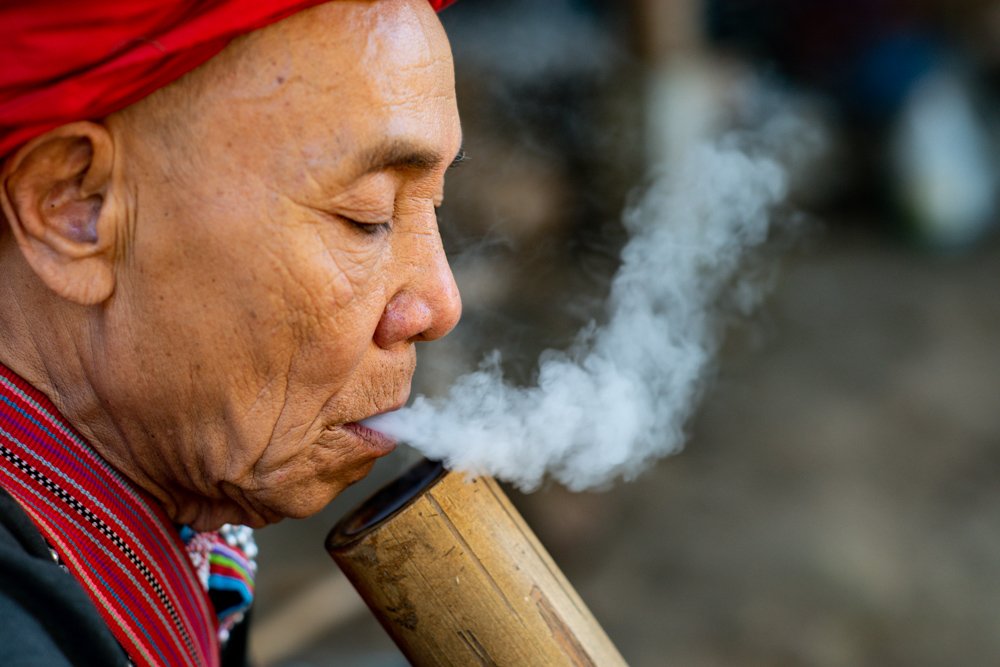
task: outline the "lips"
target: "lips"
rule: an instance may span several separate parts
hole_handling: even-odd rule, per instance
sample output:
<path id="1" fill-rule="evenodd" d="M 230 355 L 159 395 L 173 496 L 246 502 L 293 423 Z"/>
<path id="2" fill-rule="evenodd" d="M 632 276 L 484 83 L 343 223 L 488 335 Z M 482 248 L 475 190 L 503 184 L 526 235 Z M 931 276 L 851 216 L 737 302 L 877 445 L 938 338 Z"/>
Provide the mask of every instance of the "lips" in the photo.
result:
<path id="1" fill-rule="evenodd" d="M 355 435 L 366 444 L 369 449 L 377 456 L 383 456 L 389 454 L 396 448 L 397 444 L 395 440 L 384 434 L 360 423 L 356 422 L 350 422 L 343 425 L 344 429 Z"/>

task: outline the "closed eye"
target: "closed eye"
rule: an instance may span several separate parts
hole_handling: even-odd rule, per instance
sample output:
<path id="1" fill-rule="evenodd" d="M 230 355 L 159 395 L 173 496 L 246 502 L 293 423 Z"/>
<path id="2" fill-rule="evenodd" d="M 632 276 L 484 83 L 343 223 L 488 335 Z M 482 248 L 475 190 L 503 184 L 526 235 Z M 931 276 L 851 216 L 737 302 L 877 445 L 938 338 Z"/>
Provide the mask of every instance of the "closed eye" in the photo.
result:
<path id="1" fill-rule="evenodd" d="M 364 222 L 343 216 L 339 216 L 344 220 L 350 224 L 350 226 L 363 234 L 371 236 L 385 234 L 392 230 L 392 220 L 381 222 Z"/>

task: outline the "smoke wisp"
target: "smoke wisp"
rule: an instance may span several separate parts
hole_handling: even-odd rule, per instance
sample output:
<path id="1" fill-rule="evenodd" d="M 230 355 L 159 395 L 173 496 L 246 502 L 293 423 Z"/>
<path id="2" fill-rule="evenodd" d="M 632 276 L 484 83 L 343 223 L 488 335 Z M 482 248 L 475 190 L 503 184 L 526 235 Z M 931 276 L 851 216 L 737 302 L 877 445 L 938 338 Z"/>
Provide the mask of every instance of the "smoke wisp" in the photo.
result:
<path id="1" fill-rule="evenodd" d="M 548 475 L 574 490 L 600 487 L 618 478 L 631 479 L 653 461 L 680 450 L 684 440 L 684 428 L 701 395 L 706 374 L 719 347 L 727 308 L 722 303 L 748 312 L 762 296 L 763 287 L 740 275 L 745 256 L 767 240 L 775 205 L 786 195 L 786 174 L 775 160 L 735 148 L 737 142 L 723 142 L 697 148 L 651 183 L 623 216 L 629 239 L 622 251 L 621 265 L 612 282 L 604 323 L 583 328 L 568 351 L 547 351 L 540 359 L 534 386 L 514 387 L 503 378 L 497 352 L 485 359 L 477 370 L 458 379 L 446 396 L 434 400 L 419 395 L 410 407 L 368 420 L 368 425 L 412 445 L 426 456 L 443 461 L 447 467 L 476 474 L 490 474 L 531 491 Z"/>

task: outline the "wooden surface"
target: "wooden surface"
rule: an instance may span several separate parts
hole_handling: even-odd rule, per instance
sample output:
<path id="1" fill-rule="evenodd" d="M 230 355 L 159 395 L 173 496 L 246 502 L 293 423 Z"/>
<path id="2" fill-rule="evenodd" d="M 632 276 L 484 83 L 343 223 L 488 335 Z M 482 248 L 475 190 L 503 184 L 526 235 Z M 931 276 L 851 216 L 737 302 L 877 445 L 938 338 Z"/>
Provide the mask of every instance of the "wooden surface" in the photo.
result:
<path id="1" fill-rule="evenodd" d="M 472 481 L 451 472 L 397 515 L 357 541 L 330 552 L 409 661 L 416 666 L 476 665 L 520 667 L 542 665 L 582 667 L 624 665 L 624 660 L 494 480 L 485 477 Z"/>

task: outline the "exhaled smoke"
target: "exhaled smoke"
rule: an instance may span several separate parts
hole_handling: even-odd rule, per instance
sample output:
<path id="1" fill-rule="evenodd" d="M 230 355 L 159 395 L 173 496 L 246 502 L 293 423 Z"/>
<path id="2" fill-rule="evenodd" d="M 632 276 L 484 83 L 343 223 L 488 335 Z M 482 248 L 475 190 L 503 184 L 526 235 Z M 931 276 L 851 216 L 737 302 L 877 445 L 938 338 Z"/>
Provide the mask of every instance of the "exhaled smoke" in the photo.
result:
<path id="1" fill-rule="evenodd" d="M 411 407 L 369 420 L 369 425 L 407 443 L 451 468 L 478 474 L 491 474 L 530 491 L 548 474 L 573 490 L 597 487 L 619 477 L 632 478 L 654 460 L 675 452 L 683 445 L 684 426 L 700 397 L 704 378 L 720 342 L 723 321 L 720 301 L 737 301 L 743 309 L 759 299 L 759 290 L 738 281 L 744 255 L 767 240 L 773 206 L 785 196 L 785 174 L 775 161 L 718 145 L 697 149 L 653 182 L 624 217 L 629 239 L 622 252 L 621 265 L 612 282 L 606 324 L 582 329 L 569 351 L 549 351 L 540 358 L 536 386 L 515 388 L 504 381 L 496 352 L 482 363 L 479 370 L 458 379 L 447 396 L 437 401 L 418 396 Z"/>

